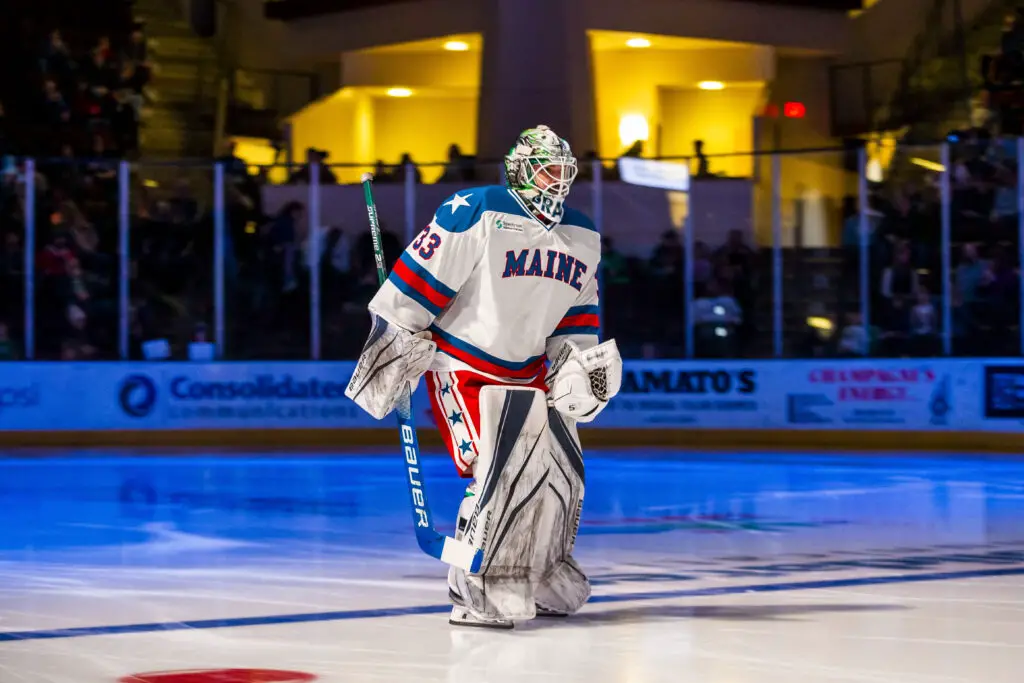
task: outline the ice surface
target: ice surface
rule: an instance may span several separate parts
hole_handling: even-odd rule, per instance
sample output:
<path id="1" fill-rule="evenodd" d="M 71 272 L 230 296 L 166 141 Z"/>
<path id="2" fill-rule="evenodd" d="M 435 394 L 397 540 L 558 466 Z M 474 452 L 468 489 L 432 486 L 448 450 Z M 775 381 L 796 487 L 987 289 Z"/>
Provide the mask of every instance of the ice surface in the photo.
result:
<path id="1" fill-rule="evenodd" d="M 885 683 L 1019 683 L 1024 664 L 1024 463 L 991 459 L 770 454 L 691 454 L 635 450 L 591 454 L 578 557 L 593 579 L 595 597 L 577 617 L 537 621 L 507 632 L 452 629 L 447 623 L 445 567 L 417 550 L 398 454 L 205 456 L 75 453 L 58 458 L 0 458 L 0 683 L 109 683 L 136 672 L 240 668 L 308 671 L 324 682 L 391 681 L 615 683 L 807 683 L 857 681 Z M 439 525 L 450 527 L 463 487 L 444 457 L 426 458 L 427 486 Z"/>

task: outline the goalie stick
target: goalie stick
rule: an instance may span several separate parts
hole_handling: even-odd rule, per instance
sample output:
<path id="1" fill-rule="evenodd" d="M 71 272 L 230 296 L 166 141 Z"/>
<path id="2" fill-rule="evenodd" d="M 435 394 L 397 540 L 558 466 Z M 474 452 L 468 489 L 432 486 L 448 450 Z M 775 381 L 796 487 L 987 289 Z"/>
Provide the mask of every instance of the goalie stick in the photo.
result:
<path id="1" fill-rule="evenodd" d="M 411 388 L 407 382 L 401 392 L 395 411 L 397 415 L 413 511 L 414 527 L 419 546 L 426 553 L 448 564 L 472 573 L 478 572 L 482 564 L 483 552 L 466 543 L 441 534 L 435 530 L 424 486 L 423 469 L 420 463 L 420 452 L 413 418 Z M 372 173 L 364 173 L 361 178 L 368 216 L 379 283 L 382 287 L 387 277 L 387 269 L 384 258 L 380 227 L 371 185 L 373 178 Z"/>

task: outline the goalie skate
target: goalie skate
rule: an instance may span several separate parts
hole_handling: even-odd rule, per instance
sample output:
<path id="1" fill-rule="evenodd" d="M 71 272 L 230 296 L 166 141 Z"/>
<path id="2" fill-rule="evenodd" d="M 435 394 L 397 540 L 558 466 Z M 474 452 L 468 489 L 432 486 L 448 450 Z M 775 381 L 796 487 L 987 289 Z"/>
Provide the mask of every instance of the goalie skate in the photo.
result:
<path id="1" fill-rule="evenodd" d="M 502 630 L 509 630 L 514 628 L 514 624 L 511 620 L 497 619 L 490 619 L 476 616 L 466 608 L 457 606 L 453 608 L 449 619 L 449 623 L 454 626 L 488 628 Z"/>
<path id="2" fill-rule="evenodd" d="M 570 616 L 567 612 L 553 609 L 549 609 L 537 603 L 536 608 L 536 617 L 558 618 L 562 618 Z"/>
<path id="3" fill-rule="evenodd" d="M 496 618 L 488 618 L 474 614 L 474 613 L 462 604 L 462 597 L 449 588 L 449 598 L 454 604 L 449 620 L 449 623 L 454 626 L 486 628 L 502 630 L 508 630 L 513 628 L 514 624 L 511 620 Z"/>

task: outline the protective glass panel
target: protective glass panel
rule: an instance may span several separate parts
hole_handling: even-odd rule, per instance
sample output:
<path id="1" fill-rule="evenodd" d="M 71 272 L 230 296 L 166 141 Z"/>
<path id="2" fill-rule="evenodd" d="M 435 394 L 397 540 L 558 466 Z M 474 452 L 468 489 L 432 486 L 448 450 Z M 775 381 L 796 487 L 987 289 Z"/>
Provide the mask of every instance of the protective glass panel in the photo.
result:
<path id="1" fill-rule="evenodd" d="M 84 360 L 106 360 L 119 358 L 118 329 L 118 288 L 119 162 L 103 152 L 99 141 L 95 159 L 71 159 L 69 147 L 62 157 L 37 161 L 35 180 L 35 250 L 34 307 L 35 357 L 41 359 Z"/>
<path id="2" fill-rule="evenodd" d="M 943 237 L 943 205 L 942 194 L 943 170 L 941 146 L 912 146 L 900 145 L 883 155 L 871 169 L 872 177 L 869 205 L 870 355 L 885 357 L 931 356 L 943 354 L 944 302 L 946 291 L 944 286 L 942 245 Z"/>
<path id="3" fill-rule="evenodd" d="M 615 338 L 624 357 L 651 359 L 684 357 L 686 353 L 685 258 L 685 231 L 691 204 L 686 193 L 628 183 L 620 179 L 618 168 L 610 164 L 603 167 L 599 199 L 602 240 L 602 308 L 605 338 Z M 587 190 L 595 186 L 584 178 L 573 191 L 567 203 L 592 215 L 592 198 Z"/>
<path id="4" fill-rule="evenodd" d="M 132 357 L 150 360 L 206 360 L 212 358 L 215 339 L 214 292 L 214 190 L 212 165 L 204 164 L 188 165 L 181 163 L 166 164 L 144 163 L 133 166 L 131 207 L 132 223 L 130 233 L 131 272 L 129 306 L 129 332 Z"/>
<path id="5" fill-rule="evenodd" d="M 781 321 L 783 356 L 791 358 L 810 358 L 840 355 L 863 355 L 868 351 L 858 332 L 861 328 L 860 270 L 857 202 L 858 182 L 856 150 L 783 154 L 779 156 L 778 203 L 781 236 L 782 296 L 774 305 L 781 308 Z"/>
<path id="6" fill-rule="evenodd" d="M 405 167 L 378 166 L 353 166 L 334 168 L 340 183 L 336 186 L 322 185 L 320 205 L 321 209 L 321 295 L 322 345 L 324 357 L 332 359 L 356 359 L 369 333 L 370 319 L 367 309 L 369 302 L 380 287 L 366 203 L 360 179 L 365 172 L 373 173 L 372 191 L 381 231 L 386 266 L 389 271 L 408 242 L 406 223 L 406 192 L 404 180 Z M 410 171 L 418 178 L 418 170 L 414 167 Z"/>
<path id="7" fill-rule="evenodd" d="M 771 214 L 764 190 L 770 189 L 770 159 L 744 154 L 732 154 L 721 156 L 708 156 L 705 163 L 694 160 L 689 194 L 686 198 L 688 219 L 687 224 L 692 230 L 692 301 L 689 308 L 695 356 L 705 358 L 767 357 L 772 354 L 772 327 L 773 293 L 771 285 Z"/>
<path id="8" fill-rule="evenodd" d="M 26 358 L 26 296 L 25 255 L 26 239 L 24 214 L 26 205 L 25 170 L 24 161 L 5 156 L 0 177 L 0 230 L 2 237 L 0 244 L 0 257 L 2 261 L 0 268 L 0 285 L 4 294 L 0 299 L 0 360 L 20 360 Z"/>
<path id="9" fill-rule="evenodd" d="M 214 215 L 210 224 L 213 255 L 211 278 L 214 331 L 221 329 L 223 353 L 226 359 L 297 360 L 307 358 L 308 338 L 300 321 L 308 318 L 308 299 L 296 298 L 294 314 L 299 322 L 274 317 L 280 304 L 276 296 L 300 291 L 300 274 L 296 264 L 296 244 L 300 237 L 302 206 L 295 217 L 291 206 L 286 210 L 268 209 L 267 191 L 278 188 L 267 179 L 295 176 L 303 169 L 284 166 L 249 167 L 237 162 L 223 164 L 221 192 L 223 213 L 217 216 L 216 167 L 210 169 Z M 217 296 L 218 282 L 222 289 L 219 313 Z M 282 216 L 294 219 L 284 226 Z"/>
<path id="10" fill-rule="evenodd" d="M 951 312 L 952 354 L 964 356 L 1004 356 L 1020 354 L 1021 300 L 1019 278 L 1019 216 L 1021 200 L 1018 181 L 1017 138 L 984 139 L 967 135 L 952 135 L 950 141 L 951 228 L 950 261 L 952 291 Z"/>

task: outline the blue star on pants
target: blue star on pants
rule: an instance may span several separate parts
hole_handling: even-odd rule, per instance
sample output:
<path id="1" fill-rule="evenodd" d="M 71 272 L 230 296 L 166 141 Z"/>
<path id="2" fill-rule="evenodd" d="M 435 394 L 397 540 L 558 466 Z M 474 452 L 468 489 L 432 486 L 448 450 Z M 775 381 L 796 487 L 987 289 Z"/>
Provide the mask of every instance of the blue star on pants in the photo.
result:
<path id="1" fill-rule="evenodd" d="M 470 442 L 466 441 L 462 441 L 459 445 L 460 453 L 464 454 L 471 450 L 471 446 Z"/>
<path id="2" fill-rule="evenodd" d="M 442 396 L 447 395 L 450 393 L 451 389 L 452 388 L 450 384 L 444 384 L 441 389 L 441 392 Z"/>
<path id="3" fill-rule="evenodd" d="M 447 418 L 450 422 L 453 425 L 457 423 L 462 423 L 463 421 L 462 417 L 462 413 L 453 410 L 453 413 Z"/>

